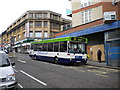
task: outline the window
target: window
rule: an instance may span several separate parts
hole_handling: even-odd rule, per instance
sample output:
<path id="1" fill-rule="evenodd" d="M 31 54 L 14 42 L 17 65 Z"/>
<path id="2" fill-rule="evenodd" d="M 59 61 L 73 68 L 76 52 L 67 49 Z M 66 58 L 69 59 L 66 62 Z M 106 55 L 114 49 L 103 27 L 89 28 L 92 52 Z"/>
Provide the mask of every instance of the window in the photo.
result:
<path id="1" fill-rule="evenodd" d="M 91 1 L 89 0 L 81 0 L 81 8 L 85 7 L 90 6 Z"/>
<path id="2" fill-rule="evenodd" d="M 35 32 L 35 37 L 42 37 L 42 32 Z"/>
<path id="3" fill-rule="evenodd" d="M 67 41 L 63 41 L 65 42 L 60 42 L 60 52 L 67 52 Z"/>
<path id="4" fill-rule="evenodd" d="M 53 43 L 48 43 L 48 51 L 53 51 Z"/>
<path id="5" fill-rule="evenodd" d="M 47 27 L 48 26 L 48 22 L 46 21 L 44 21 L 44 27 Z"/>
<path id="6" fill-rule="evenodd" d="M 46 18 L 47 18 L 47 13 L 43 13 L 43 17 Z"/>
<path id="7" fill-rule="evenodd" d="M 33 37 L 33 32 L 32 31 L 29 33 L 30 37 Z"/>
<path id="8" fill-rule="evenodd" d="M 17 30 L 18 34 L 19 33 L 21 29 L 20 26 Z"/>
<path id="9" fill-rule="evenodd" d="M 20 39 L 20 35 L 18 35 L 18 39 Z"/>
<path id="10" fill-rule="evenodd" d="M 42 27 L 42 21 L 36 21 L 35 23 L 35 27 Z"/>
<path id="11" fill-rule="evenodd" d="M 63 31 L 67 29 L 65 24 L 63 27 Z"/>
<path id="12" fill-rule="evenodd" d="M 91 21 L 92 16 L 91 15 L 91 10 L 92 9 L 81 12 L 82 19 L 82 23 L 86 23 Z"/>
<path id="13" fill-rule="evenodd" d="M 48 37 L 48 33 L 46 32 L 44 32 L 44 38 L 47 38 Z"/>
<path id="14" fill-rule="evenodd" d="M 16 43 L 16 36 L 14 39 Z"/>
<path id="15" fill-rule="evenodd" d="M 0 53 L 0 57 L 2 57 L 0 59 L 2 59 L 0 62 L 0 67 L 3 67 L 10 66 L 10 63 L 6 54 L 2 53 Z"/>
<path id="16" fill-rule="evenodd" d="M 54 52 L 59 52 L 59 42 L 55 42 L 54 45 Z"/>
<path id="17" fill-rule="evenodd" d="M 46 43 L 44 43 L 42 49 L 42 51 L 47 51 L 48 49 L 48 44 Z"/>
<path id="18" fill-rule="evenodd" d="M 35 18 L 42 18 L 42 13 L 35 13 Z"/>
<path id="19" fill-rule="evenodd" d="M 31 20 L 29 23 L 30 28 L 33 28 L 33 22 Z"/>
<path id="20" fill-rule="evenodd" d="M 39 13 L 39 18 L 42 18 L 42 13 Z"/>
<path id="21" fill-rule="evenodd" d="M 29 18 L 33 18 L 33 13 L 30 13 L 29 16 Z"/>
<path id="22" fill-rule="evenodd" d="M 26 33 L 24 31 L 23 35 L 25 39 L 26 36 Z"/>
<path id="23" fill-rule="evenodd" d="M 22 27 L 22 30 L 25 30 L 25 23 Z"/>
<path id="24" fill-rule="evenodd" d="M 33 45 L 32 44 L 32 49 L 35 51 L 37 51 L 37 44 Z"/>
<path id="25" fill-rule="evenodd" d="M 42 51 L 42 44 L 38 44 L 37 47 L 37 51 Z"/>
<path id="26" fill-rule="evenodd" d="M 60 27 L 59 24 L 55 23 L 53 25 L 53 29 L 58 29 L 59 31 Z"/>
<path id="27" fill-rule="evenodd" d="M 69 47 L 69 51 L 68 49 L 69 53 L 86 53 L 85 44 L 83 44 L 76 42 L 70 42 Z"/>
<path id="28" fill-rule="evenodd" d="M 58 16 L 57 15 L 53 15 L 53 19 L 57 20 L 58 18 Z"/>
<path id="29" fill-rule="evenodd" d="M 39 18 L 39 14 L 37 13 L 35 13 L 35 18 Z"/>

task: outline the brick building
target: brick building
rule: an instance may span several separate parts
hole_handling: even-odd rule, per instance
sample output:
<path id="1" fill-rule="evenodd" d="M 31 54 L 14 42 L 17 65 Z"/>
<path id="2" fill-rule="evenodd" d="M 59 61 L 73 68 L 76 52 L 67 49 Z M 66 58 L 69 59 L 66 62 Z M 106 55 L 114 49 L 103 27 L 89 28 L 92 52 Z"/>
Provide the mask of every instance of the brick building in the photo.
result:
<path id="1" fill-rule="evenodd" d="M 2 43 L 1 41 L 2 45 L 3 45 L 8 49 L 12 49 L 16 51 L 17 52 L 26 52 L 26 51 L 29 47 L 30 46 L 30 42 L 36 40 L 41 40 L 46 39 L 53 38 L 53 36 L 54 34 L 59 32 L 62 31 L 63 24 L 64 25 L 71 23 L 71 21 L 67 19 L 63 18 L 62 18 L 61 14 L 57 13 L 47 10 L 31 10 L 26 12 L 10 25 L 1 35 Z"/>
<path id="2" fill-rule="evenodd" d="M 107 65 L 120 66 L 120 34 L 119 36 L 120 30 L 120 1 L 118 0 L 68 0 L 71 1 L 72 9 L 72 13 L 68 16 L 72 16 L 72 28 L 65 31 L 63 31 L 54 35 L 57 38 L 61 37 L 74 36 L 82 36 L 88 38 L 87 52 L 90 56 L 89 60 L 93 60 L 97 61 L 97 51 L 99 47 L 102 51 L 102 61 L 106 61 Z"/>

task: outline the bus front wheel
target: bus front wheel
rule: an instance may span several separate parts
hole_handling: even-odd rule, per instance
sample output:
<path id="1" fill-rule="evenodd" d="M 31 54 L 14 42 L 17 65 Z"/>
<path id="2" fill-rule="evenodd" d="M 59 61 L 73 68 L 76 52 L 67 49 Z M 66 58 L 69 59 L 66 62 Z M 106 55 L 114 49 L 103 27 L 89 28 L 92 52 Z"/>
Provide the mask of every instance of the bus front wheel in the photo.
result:
<path id="1" fill-rule="evenodd" d="M 37 59 L 36 56 L 35 54 L 33 59 L 36 60 Z"/>

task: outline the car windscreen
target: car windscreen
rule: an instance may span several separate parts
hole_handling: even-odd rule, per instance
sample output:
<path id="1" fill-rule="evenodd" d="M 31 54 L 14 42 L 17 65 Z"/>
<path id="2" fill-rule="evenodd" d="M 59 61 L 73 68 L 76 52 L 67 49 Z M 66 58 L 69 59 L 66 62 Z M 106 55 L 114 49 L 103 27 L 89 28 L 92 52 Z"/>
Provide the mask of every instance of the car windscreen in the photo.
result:
<path id="1" fill-rule="evenodd" d="M 0 67 L 3 67 L 10 66 L 10 63 L 8 58 L 5 53 L 0 53 Z"/>

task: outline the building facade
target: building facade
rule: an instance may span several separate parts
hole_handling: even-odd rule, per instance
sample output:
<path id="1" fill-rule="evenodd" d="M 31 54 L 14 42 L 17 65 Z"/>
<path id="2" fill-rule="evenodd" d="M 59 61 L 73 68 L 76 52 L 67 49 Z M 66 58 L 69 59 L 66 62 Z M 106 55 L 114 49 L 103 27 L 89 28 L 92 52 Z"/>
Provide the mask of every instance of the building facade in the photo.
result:
<path id="1" fill-rule="evenodd" d="M 72 15 L 68 15 L 71 16 L 72 16 L 72 28 L 66 31 L 61 32 L 56 34 L 55 35 L 56 38 L 62 37 L 73 36 L 82 36 L 88 38 L 87 52 L 90 56 L 89 60 L 93 60 L 97 61 L 97 51 L 99 47 L 102 51 L 102 61 L 106 61 L 107 65 L 120 66 L 120 45 L 117 43 L 120 43 L 120 34 L 119 36 L 120 28 L 120 1 L 118 0 L 71 0 L 72 8 Z"/>
<path id="2" fill-rule="evenodd" d="M 6 31 L 4 31 L 1 35 L 2 43 L 1 41 L 2 45 L 3 45 L 10 50 L 12 49 L 16 51 L 17 52 L 26 52 L 26 49 L 27 51 L 30 45 L 30 42 L 36 40 L 40 40 L 53 38 L 53 36 L 54 34 L 59 32 L 63 30 L 62 29 L 63 25 L 71 23 L 71 21 L 66 19 L 62 18 L 61 14 L 57 13 L 47 10 L 31 10 L 26 12 L 15 21 L 8 27 Z"/>

